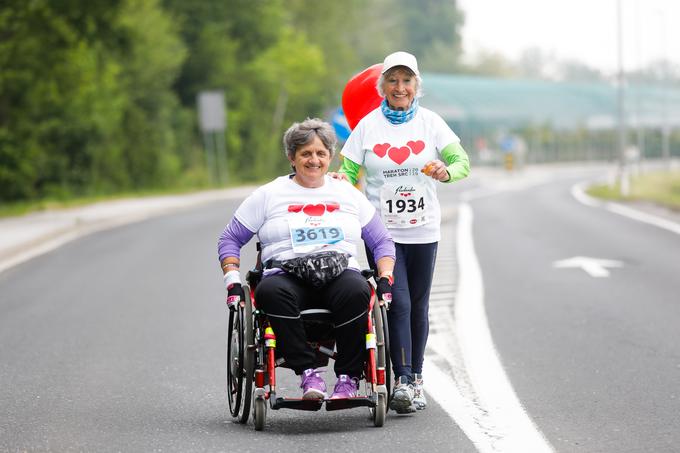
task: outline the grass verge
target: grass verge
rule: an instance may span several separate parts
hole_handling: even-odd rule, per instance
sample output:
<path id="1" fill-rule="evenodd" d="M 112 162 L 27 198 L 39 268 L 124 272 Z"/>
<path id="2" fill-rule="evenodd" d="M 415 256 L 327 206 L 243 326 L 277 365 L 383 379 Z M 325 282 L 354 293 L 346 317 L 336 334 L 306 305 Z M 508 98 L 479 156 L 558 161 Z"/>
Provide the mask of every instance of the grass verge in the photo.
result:
<path id="1" fill-rule="evenodd" d="M 123 199 L 170 195 L 178 195 L 207 190 L 224 189 L 241 185 L 240 183 L 236 183 L 218 187 L 193 187 L 149 190 L 130 192 L 122 192 L 114 194 L 86 196 L 77 196 L 66 198 L 49 198 L 38 200 L 26 201 L 7 203 L 0 203 L 0 218 L 20 216 L 34 212 L 65 209 L 92 204 L 105 201 L 110 201 Z"/>
<path id="2" fill-rule="evenodd" d="M 618 182 L 614 185 L 605 184 L 595 185 L 588 188 L 587 193 L 594 197 L 615 201 L 636 201 L 649 202 L 663 206 L 676 211 L 680 212 L 680 171 L 673 171 L 671 172 L 652 172 L 632 177 L 630 184 L 630 193 L 626 196 L 621 195 Z"/>

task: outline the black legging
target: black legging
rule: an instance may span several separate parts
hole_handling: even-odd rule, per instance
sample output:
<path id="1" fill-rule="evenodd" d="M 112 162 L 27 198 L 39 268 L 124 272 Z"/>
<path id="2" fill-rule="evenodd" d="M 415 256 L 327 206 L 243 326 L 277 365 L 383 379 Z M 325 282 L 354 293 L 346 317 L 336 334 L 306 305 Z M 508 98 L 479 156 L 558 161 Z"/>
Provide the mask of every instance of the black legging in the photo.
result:
<path id="1" fill-rule="evenodd" d="M 405 376 L 412 376 L 412 373 L 422 373 L 425 350 L 429 332 L 429 298 L 437 252 L 438 242 L 421 244 L 411 244 L 395 243 L 396 251 L 396 257 L 392 290 L 393 299 L 388 312 L 388 319 L 390 338 L 390 353 L 394 369 L 394 377 Z M 367 250 L 368 262 L 374 265 L 371 253 Z"/>
<path id="2" fill-rule="evenodd" d="M 315 351 L 307 344 L 304 328 L 299 311 L 311 308 L 324 308 L 330 310 L 336 327 L 334 332 L 337 348 L 337 356 L 334 367 L 336 375 L 346 374 L 352 377 L 361 377 L 365 355 L 365 336 L 367 328 L 367 310 L 370 297 L 370 290 L 364 277 L 358 272 L 346 269 L 342 274 L 322 288 L 315 288 L 288 274 L 278 274 L 263 278 L 256 288 L 255 296 L 258 307 L 265 311 L 277 337 L 277 347 L 290 367 L 298 374 L 315 366 Z"/>

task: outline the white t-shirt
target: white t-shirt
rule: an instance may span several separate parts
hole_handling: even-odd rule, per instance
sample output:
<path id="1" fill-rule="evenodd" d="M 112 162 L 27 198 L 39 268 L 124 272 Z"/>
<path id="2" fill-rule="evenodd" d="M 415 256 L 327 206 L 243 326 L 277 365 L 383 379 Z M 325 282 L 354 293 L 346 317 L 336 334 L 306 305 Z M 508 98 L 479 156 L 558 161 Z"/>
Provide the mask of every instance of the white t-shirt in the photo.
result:
<path id="1" fill-rule="evenodd" d="M 288 176 L 282 176 L 260 187 L 241 204 L 235 213 L 235 218 L 251 231 L 256 232 L 262 247 L 261 258 L 263 262 L 270 260 L 285 260 L 311 253 L 323 251 L 334 251 L 350 254 L 349 268 L 360 269 L 357 259 L 357 244 L 361 244 L 361 229 L 374 217 L 375 209 L 362 193 L 346 181 L 337 180 L 326 176 L 322 188 L 306 188 L 299 185 Z"/>
<path id="2" fill-rule="evenodd" d="M 440 150 L 452 143 L 459 143 L 459 139 L 440 116 L 425 108 L 419 107 L 415 117 L 406 123 L 394 125 L 385 118 L 379 107 L 364 117 L 353 131 L 340 153 L 352 161 L 363 166 L 366 172 L 366 195 L 378 211 L 395 242 L 404 243 L 429 243 L 440 241 L 441 211 L 436 191 L 436 181 L 420 171 L 429 160 L 441 159 Z"/>

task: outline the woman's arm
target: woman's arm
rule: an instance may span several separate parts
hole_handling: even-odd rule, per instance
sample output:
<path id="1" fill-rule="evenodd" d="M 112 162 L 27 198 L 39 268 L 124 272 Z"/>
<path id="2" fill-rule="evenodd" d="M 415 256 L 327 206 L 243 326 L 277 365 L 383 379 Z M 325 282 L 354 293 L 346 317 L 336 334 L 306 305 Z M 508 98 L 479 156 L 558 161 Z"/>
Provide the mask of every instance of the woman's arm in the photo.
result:
<path id="1" fill-rule="evenodd" d="M 218 250 L 219 258 L 223 272 L 223 278 L 225 287 L 227 291 L 227 297 L 226 302 L 229 308 L 233 310 L 240 301 L 244 299 L 244 293 L 241 285 L 240 270 L 240 250 L 252 237 L 255 234 L 247 228 L 234 217 L 225 228 L 218 240 Z"/>
<path id="2" fill-rule="evenodd" d="M 373 255 L 375 260 L 378 274 L 376 278 L 387 277 L 391 280 L 396 254 L 396 252 L 393 240 L 376 212 L 373 217 L 362 229 L 362 238 Z"/>
<path id="3" fill-rule="evenodd" d="M 224 274 L 230 271 L 239 270 L 240 262 L 240 249 L 252 238 L 255 233 L 251 231 L 235 218 L 233 217 L 220 236 L 218 242 L 218 252 L 221 265 Z"/>
<path id="4" fill-rule="evenodd" d="M 442 181 L 448 183 L 463 179 L 468 176 L 470 169 L 469 157 L 463 148 L 459 143 L 451 143 L 442 149 L 440 154 L 441 154 L 447 166 L 446 168 L 449 178 Z"/>
<path id="5" fill-rule="evenodd" d="M 384 277 L 388 278 L 391 284 L 393 281 L 393 273 L 395 260 L 391 257 L 383 257 L 378 259 L 376 263 L 377 269 L 378 274 L 376 278 L 377 279 Z"/>
<path id="6" fill-rule="evenodd" d="M 341 167 L 338 171 L 338 173 L 342 173 L 346 175 L 348 180 L 352 184 L 356 184 L 358 178 L 358 174 L 361 168 L 360 164 L 354 162 L 348 158 L 344 156 Z"/>

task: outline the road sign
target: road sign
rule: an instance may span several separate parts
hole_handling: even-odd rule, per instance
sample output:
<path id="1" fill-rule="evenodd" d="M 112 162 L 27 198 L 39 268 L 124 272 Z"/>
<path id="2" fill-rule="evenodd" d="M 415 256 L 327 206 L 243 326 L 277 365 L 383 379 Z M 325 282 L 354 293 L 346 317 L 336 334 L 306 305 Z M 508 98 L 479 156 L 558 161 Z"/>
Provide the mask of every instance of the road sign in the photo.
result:
<path id="1" fill-rule="evenodd" d="M 226 127 L 226 120 L 224 94 L 222 91 L 205 91 L 198 94 L 199 121 L 202 132 L 213 132 L 224 131 Z"/>

